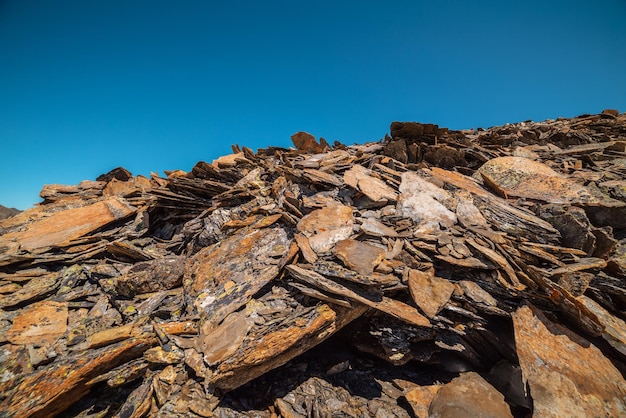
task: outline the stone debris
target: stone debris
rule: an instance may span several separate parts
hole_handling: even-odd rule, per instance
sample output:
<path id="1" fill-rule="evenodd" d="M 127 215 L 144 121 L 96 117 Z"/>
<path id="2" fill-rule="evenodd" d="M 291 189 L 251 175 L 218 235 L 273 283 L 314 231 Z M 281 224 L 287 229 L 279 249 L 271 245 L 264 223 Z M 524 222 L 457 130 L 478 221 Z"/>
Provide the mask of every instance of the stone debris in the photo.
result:
<path id="1" fill-rule="evenodd" d="M 446 384 L 437 391 L 430 404 L 428 416 L 433 418 L 468 417 L 503 418 L 512 417 L 510 409 L 504 400 L 504 396 L 486 381 L 478 374 L 474 372 L 466 372 Z"/>
<path id="2" fill-rule="evenodd" d="M 383 141 L 361 145 L 332 144 L 301 131 L 291 136 L 295 148 L 272 147 L 256 151 L 233 145 L 233 154 L 196 164 L 190 172 L 177 170 L 137 177 L 121 167 L 75 186 L 44 185 L 40 205 L 0 221 L 0 415 L 9 417 L 64 416 L 87 417 L 129 416 L 272 417 L 341 416 L 353 417 L 548 416 L 625 416 L 626 391 L 626 115 L 609 109 L 600 114 L 537 122 L 524 122 L 485 129 L 454 131 L 431 124 L 394 122 Z"/>

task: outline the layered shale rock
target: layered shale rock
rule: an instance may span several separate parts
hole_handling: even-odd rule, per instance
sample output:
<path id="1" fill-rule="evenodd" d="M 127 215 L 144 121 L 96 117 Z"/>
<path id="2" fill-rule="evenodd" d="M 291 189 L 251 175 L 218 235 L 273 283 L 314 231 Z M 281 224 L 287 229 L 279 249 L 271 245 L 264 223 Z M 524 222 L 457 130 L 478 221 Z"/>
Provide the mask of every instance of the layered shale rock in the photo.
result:
<path id="1" fill-rule="evenodd" d="M 0 222 L 0 416 L 43 416 L 225 416 L 297 417 L 312 416 L 626 416 L 626 337 L 624 330 L 626 299 L 626 115 L 607 110 L 601 114 L 456 132 L 431 124 L 393 122 L 385 140 L 361 145 L 330 144 L 303 132 L 292 135 L 294 148 L 235 149 L 212 163 L 200 162 L 188 173 L 178 170 L 145 178 L 119 168 L 76 186 L 48 185 L 41 191 L 42 204 Z"/>

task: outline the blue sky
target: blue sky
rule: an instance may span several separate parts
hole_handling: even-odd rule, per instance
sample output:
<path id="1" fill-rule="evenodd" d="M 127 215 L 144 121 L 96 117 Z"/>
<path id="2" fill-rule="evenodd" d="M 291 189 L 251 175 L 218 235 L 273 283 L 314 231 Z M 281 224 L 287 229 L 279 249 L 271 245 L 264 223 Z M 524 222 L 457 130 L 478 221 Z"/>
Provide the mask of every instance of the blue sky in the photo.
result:
<path id="1" fill-rule="evenodd" d="M 291 145 L 290 135 L 299 130 L 348 144 L 377 140 L 384 136 L 393 120 L 428 122 L 459 129 L 601 112 L 605 107 L 626 111 L 626 6 L 625 0 L 596 2 L 571 0 L 531 1 L 272 1 L 71 1 L 1 0 L 0 5 L 0 199 L 2 205 L 24 209 L 39 201 L 38 193 L 44 183 L 76 184 L 122 165 L 136 175 L 173 169 L 190 170 L 198 160 L 210 161 L 230 152 L 230 145 L 235 143 L 253 148 Z"/>

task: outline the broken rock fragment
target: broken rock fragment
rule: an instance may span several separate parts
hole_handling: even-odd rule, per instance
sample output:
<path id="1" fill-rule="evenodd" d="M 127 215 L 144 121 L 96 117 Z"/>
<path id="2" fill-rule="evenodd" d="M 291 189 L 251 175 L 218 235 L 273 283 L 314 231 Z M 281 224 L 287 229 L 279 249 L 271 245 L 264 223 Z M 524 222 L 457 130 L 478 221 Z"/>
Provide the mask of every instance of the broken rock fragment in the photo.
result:
<path id="1" fill-rule="evenodd" d="M 385 250 L 379 247 L 359 241 L 349 239 L 340 241 L 336 245 L 334 251 L 336 256 L 350 269 L 360 274 L 365 275 L 372 274 L 377 265 L 380 264 L 385 257 Z"/>
<path id="2" fill-rule="evenodd" d="M 131 297 L 137 294 L 153 292 L 161 290 L 168 290 L 178 286 L 181 284 L 185 266 L 186 257 L 173 256 L 170 256 L 150 261 L 137 263 L 130 269 L 128 273 L 119 278 L 117 285 L 117 290 L 122 296 Z"/>
<path id="3" fill-rule="evenodd" d="M 443 278 L 436 277 L 433 269 L 426 271 L 411 269 L 408 275 L 409 290 L 413 299 L 419 308 L 431 319 L 443 308 L 450 298 L 455 288 L 454 284 Z"/>
<path id="4" fill-rule="evenodd" d="M 385 225 L 379 221 L 374 218 L 365 218 L 361 226 L 361 230 L 367 234 L 374 236 L 378 236 L 397 237 L 398 235 L 395 229 Z"/>
<path id="5" fill-rule="evenodd" d="M 189 311 L 201 314 L 211 325 L 217 325 L 229 314 L 237 310 L 251 299 L 254 294 L 278 275 L 280 261 L 288 253 L 291 241 L 282 227 L 264 229 L 245 230 L 202 250 L 189 260 L 184 277 L 185 292 Z"/>
<path id="6" fill-rule="evenodd" d="M 504 400 L 504 396 L 500 393 L 477 373 L 473 372 L 467 372 L 443 386 L 438 390 L 431 403 L 429 409 L 429 418 L 454 418 L 471 417 L 500 418 L 513 417 L 510 408 Z"/>
<path id="7" fill-rule="evenodd" d="M 540 311 L 524 305 L 513 314 L 516 346 L 524 381 L 528 382 L 530 395 L 533 400 L 534 416 L 541 417 L 586 416 L 623 416 L 626 412 L 626 382 L 614 365 L 591 343 L 547 319 Z"/>
<path id="8" fill-rule="evenodd" d="M 353 226 L 354 220 L 351 207 L 339 204 L 335 204 L 321 209 L 317 209 L 306 215 L 298 222 L 297 229 L 308 237 L 310 247 L 317 253 L 322 253 L 330 251 L 335 244 L 340 241 L 349 238 L 353 231 Z"/>
<path id="9" fill-rule="evenodd" d="M 9 240 L 19 242 L 21 248 L 25 250 L 33 250 L 44 247 L 68 244 L 71 240 L 76 239 L 109 223 L 135 213 L 136 208 L 130 205 L 122 199 L 115 197 L 114 197 L 85 206 L 55 213 L 48 217 L 29 225 L 26 230 L 3 235 L 1 240 Z"/>
<path id="10" fill-rule="evenodd" d="M 14 344 L 32 344 L 38 346 L 50 344 L 64 335 L 67 329 L 68 307 L 67 302 L 42 301 L 34 304 L 22 310 L 18 316 L 13 320 L 13 326 L 7 331 L 7 339 Z"/>
<path id="11" fill-rule="evenodd" d="M 373 176 L 371 171 L 360 165 L 355 165 L 344 173 L 344 179 L 345 183 L 364 194 L 373 201 L 384 203 L 397 200 L 397 192 L 382 180 Z"/>
<path id="12" fill-rule="evenodd" d="M 446 204 L 453 204 L 454 200 L 450 194 L 444 190 L 425 180 L 414 172 L 406 172 L 402 174 L 402 182 L 399 188 L 401 193 L 398 198 L 398 213 L 402 216 L 411 219 L 418 224 L 418 232 L 432 232 L 437 231 L 442 227 L 449 228 L 457 222 L 456 214 L 446 207 Z"/>
<path id="13" fill-rule="evenodd" d="M 297 132 L 291 136 L 292 141 L 298 150 L 306 151 L 316 153 L 320 153 L 324 151 L 324 147 L 322 145 L 318 144 L 314 136 L 308 133 L 304 132 Z"/>
<path id="14" fill-rule="evenodd" d="M 521 197 L 540 200 L 552 203 L 565 204 L 603 205 L 621 207 L 625 204 L 597 193 L 555 171 L 543 163 L 526 158 L 512 157 L 500 157 L 492 159 L 483 165 L 478 171 L 488 186 L 492 188 L 500 195 L 506 197 Z"/>

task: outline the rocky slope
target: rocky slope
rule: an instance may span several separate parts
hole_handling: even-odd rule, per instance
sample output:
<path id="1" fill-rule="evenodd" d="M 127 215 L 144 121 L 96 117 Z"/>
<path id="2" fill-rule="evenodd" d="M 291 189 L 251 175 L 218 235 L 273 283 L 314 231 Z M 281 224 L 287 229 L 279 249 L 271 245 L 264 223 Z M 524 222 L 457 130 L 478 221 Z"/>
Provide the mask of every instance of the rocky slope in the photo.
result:
<path id="1" fill-rule="evenodd" d="M 0 220 L 8 218 L 15 215 L 20 212 L 19 210 L 14 208 L 10 208 L 0 205 Z"/>
<path id="2" fill-rule="evenodd" d="M 452 131 L 430 124 L 393 122 L 387 138 L 377 143 L 347 146 L 299 133 L 292 137 L 295 148 L 235 149 L 212 163 L 199 162 L 191 172 L 169 171 L 166 178 L 134 176 L 122 167 L 75 186 L 47 185 L 42 191 L 43 204 L 0 222 L 0 410 L 2 416 L 222 416 L 226 417 L 387 416 L 624 416 L 626 412 L 626 315 L 626 115 L 608 109 L 601 114 L 538 122 L 524 122 L 481 130 Z"/>

